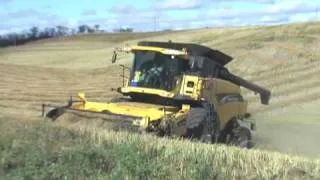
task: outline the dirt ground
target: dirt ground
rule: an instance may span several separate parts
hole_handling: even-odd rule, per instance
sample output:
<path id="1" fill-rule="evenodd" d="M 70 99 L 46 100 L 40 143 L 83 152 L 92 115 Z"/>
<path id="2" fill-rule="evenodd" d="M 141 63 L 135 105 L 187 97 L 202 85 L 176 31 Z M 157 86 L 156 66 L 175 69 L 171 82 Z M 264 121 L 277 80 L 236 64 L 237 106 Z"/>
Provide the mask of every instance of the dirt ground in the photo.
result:
<path id="1" fill-rule="evenodd" d="M 279 110 L 271 112 L 265 113 L 260 114 L 255 117 L 257 125 L 257 129 L 254 133 L 254 140 L 257 148 L 266 149 L 274 151 L 278 151 L 292 154 L 296 155 L 300 155 L 307 156 L 311 158 L 320 158 L 320 143 L 319 139 L 320 135 L 320 112 L 317 110 L 320 104 L 318 100 L 300 105 L 292 106 L 283 111 L 279 113 Z"/>
<path id="2" fill-rule="evenodd" d="M 258 148 L 267 149 L 298 155 L 302 155 L 314 158 L 320 158 L 320 146 L 319 139 L 320 133 L 319 131 L 320 127 L 320 123 L 308 124 L 296 123 L 286 123 L 280 122 L 282 123 L 271 121 L 272 122 L 261 121 L 257 124 L 258 128 L 256 133 L 254 139 Z"/>

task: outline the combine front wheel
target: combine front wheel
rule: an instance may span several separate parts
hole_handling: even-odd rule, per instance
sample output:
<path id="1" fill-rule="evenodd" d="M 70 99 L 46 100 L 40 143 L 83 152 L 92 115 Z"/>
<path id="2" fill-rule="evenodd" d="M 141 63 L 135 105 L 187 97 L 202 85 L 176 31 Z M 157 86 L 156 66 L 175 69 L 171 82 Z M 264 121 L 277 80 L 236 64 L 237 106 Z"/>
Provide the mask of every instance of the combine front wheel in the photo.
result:
<path id="1" fill-rule="evenodd" d="M 186 119 L 187 133 L 187 137 L 193 139 L 200 140 L 201 142 L 208 143 L 213 143 L 216 141 L 215 138 L 217 131 L 217 125 L 218 125 L 216 121 L 217 119 L 213 117 L 216 114 L 211 114 L 212 109 L 213 110 L 211 106 L 206 106 L 204 107 L 195 107 L 191 108 L 189 116 Z"/>
<path id="2" fill-rule="evenodd" d="M 186 119 L 187 133 L 187 137 L 193 139 L 201 139 L 201 138 L 203 134 L 206 118 L 206 112 L 204 108 L 198 107 L 194 107 L 193 109 L 192 107 L 187 118 Z"/>

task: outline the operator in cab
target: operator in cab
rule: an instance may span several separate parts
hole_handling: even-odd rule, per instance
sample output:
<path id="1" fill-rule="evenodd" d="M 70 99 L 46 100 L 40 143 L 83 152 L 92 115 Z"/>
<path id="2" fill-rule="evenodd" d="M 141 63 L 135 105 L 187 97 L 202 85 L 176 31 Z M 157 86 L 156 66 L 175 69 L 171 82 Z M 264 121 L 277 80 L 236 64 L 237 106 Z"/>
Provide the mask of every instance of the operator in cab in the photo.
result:
<path id="1" fill-rule="evenodd" d="M 152 67 L 147 71 L 146 70 L 145 83 L 148 85 L 153 88 L 159 88 L 164 85 L 163 84 L 164 80 L 163 81 L 164 63 L 162 61 L 161 56 L 160 58 L 157 54 L 155 59 L 154 59 Z"/>

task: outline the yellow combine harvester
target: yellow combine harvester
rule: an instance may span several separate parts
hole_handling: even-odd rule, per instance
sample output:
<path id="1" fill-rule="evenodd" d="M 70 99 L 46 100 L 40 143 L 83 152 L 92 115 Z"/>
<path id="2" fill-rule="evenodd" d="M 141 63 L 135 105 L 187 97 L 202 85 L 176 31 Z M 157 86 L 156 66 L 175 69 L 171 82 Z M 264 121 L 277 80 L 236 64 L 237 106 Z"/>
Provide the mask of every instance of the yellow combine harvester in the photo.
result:
<path id="1" fill-rule="evenodd" d="M 120 48 L 115 49 L 112 59 L 113 64 L 116 61 L 118 52 L 125 52 L 134 54 L 133 64 L 127 82 L 121 87 L 117 88 L 117 92 L 121 93 L 124 97 L 106 103 L 102 102 L 92 102 L 88 101 L 83 93 L 79 93 L 79 100 L 75 101 L 71 98 L 68 104 L 64 106 L 55 106 L 47 104 L 43 104 L 42 115 L 55 120 L 65 112 L 78 113 L 85 113 L 111 121 L 122 122 L 126 122 L 146 132 L 151 132 L 161 136 L 168 136 L 175 135 L 184 137 L 197 139 L 204 142 L 213 143 L 222 143 L 231 144 L 243 147 L 249 147 L 252 145 L 251 140 L 251 132 L 254 128 L 254 122 L 246 121 L 250 115 L 247 111 L 247 102 L 242 98 L 240 86 L 244 87 L 260 94 L 261 104 L 268 104 L 271 95 L 270 91 L 249 82 L 229 72 L 224 66 L 232 60 L 231 57 L 219 51 L 203 46 L 195 44 L 166 42 L 157 42 L 141 41 L 136 46 Z M 55 108 L 47 113 L 44 112 L 47 106 Z M 243 122 L 249 122 L 249 126 L 245 126 Z"/>

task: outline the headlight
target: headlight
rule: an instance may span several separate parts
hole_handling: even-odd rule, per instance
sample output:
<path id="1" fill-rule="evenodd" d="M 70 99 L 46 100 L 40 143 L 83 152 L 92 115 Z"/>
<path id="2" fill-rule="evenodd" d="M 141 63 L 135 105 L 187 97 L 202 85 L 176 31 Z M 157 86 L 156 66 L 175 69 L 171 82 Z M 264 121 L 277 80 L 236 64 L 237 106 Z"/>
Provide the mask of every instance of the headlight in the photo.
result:
<path id="1" fill-rule="evenodd" d="M 134 119 L 133 122 L 134 125 L 140 125 L 141 121 L 141 119 Z"/>

